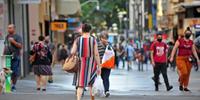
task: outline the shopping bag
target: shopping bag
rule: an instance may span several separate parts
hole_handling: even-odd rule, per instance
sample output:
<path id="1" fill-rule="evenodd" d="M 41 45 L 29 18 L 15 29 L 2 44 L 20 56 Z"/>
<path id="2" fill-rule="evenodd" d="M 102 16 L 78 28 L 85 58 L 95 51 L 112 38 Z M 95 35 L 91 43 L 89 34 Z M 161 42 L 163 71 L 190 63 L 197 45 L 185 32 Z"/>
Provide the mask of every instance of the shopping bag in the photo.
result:
<path id="1" fill-rule="evenodd" d="M 100 76 L 101 75 L 98 75 L 93 85 L 92 91 L 92 95 L 95 96 L 103 97 L 104 95 L 104 89 L 103 82 Z"/>
<path id="2" fill-rule="evenodd" d="M 113 68 L 115 67 L 115 54 L 113 49 L 111 48 L 113 47 L 107 46 L 104 54 L 102 60 L 102 65 L 101 63 L 102 68 L 114 69 Z"/>

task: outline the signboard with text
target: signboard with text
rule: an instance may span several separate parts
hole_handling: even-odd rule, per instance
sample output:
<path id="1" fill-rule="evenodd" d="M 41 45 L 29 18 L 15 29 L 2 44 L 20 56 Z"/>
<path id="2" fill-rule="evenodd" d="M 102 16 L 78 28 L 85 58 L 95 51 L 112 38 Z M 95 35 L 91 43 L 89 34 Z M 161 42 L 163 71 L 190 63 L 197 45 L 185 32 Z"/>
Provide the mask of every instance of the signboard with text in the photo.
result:
<path id="1" fill-rule="evenodd" d="M 51 22 L 51 30 L 54 31 L 63 31 L 67 30 L 67 23 L 65 22 Z"/>

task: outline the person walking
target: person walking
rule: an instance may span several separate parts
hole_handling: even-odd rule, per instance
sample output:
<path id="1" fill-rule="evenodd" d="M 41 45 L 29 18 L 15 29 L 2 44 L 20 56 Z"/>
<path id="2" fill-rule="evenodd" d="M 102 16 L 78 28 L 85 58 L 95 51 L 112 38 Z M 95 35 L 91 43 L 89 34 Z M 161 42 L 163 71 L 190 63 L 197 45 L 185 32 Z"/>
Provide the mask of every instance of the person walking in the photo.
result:
<path id="1" fill-rule="evenodd" d="M 74 54 L 78 53 L 78 55 L 80 58 L 80 66 L 77 73 L 76 77 L 76 81 L 75 84 L 77 88 L 77 100 L 81 100 L 81 98 L 83 91 L 85 87 L 89 87 L 90 88 L 90 92 L 91 100 L 93 100 L 95 99 L 93 95 L 92 94 L 92 87 L 95 81 L 97 74 L 100 74 L 101 72 L 101 68 L 99 55 L 97 45 L 96 38 L 92 36 L 91 36 L 90 32 L 91 30 L 91 26 L 88 24 L 84 24 L 82 27 L 83 34 L 74 41 L 73 46 L 71 52 L 71 54 Z"/>
<path id="2" fill-rule="evenodd" d="M 60 51 L 61 57 L 60 55 L 61 64 L 63 65 L 65 61 L 68 56 L 69 52 L 68 53 L 67 46 L 64 44 L 63 43 L 61 50 Z"/>
<path id="3" fill-rule="evenodd" d="M 172 41 L 171 40 L 168 44 L 168 55 L 167 55 L 169 59 L 171 55 L 171 53 L 172 51 L 174 46 L 174 42 Z M 170 67 L 174 72 L 176 68 L 176 61 L 174 59 L 173 62 L 168 61 L 168 66 L 170 66 Z M 176 56 L 176 55 L 175 54 L 175 56 Z"/>
<path id="4" fill-rule="evenodd" d="M 198 35 L 194 41 L 194 42 L 196 49 L 198 57 L 200 58 L 200 35 Z M 196 66 L 196 69 L 194 70 L 198 71 L 199 67 L 200 66 Z M 197 63 L 197 65 L 198 65 L 198 64 Z"/>
<path id="5" fill-rule="evenodd" d="M 200 61 L 197 54 L 195 47 L 195 46 L 192 40 L 190 40 L 190 38 L 192 34 L 192 32 L 189 27 L 185 30 L 185 31 L 184 35 L 186 36 L 182 37 L 176 41 L 175 45 L 172 51 L 170 59 L 171 63 L 174 59 L 174 56 L 176 52 L 177 48 L 178 49 L 178 53 L 176 57 L 176 61 L 179 77 L 179 90 L 182 91 L 190 92 L 190 90 L 188 88 L 190 74 L 192 66 L 192 63 L 190 62 L 190 58 L 192 55 L 192 53 L 195 57 L 199 65 Z"/>
<path id="6" fill-rule="evenodd" d="M 128 64 L 127 67 L 128 72 L 130 69 L 132 69 L 132 63 L 134 59 L 135 51 L 132 45 L 131 46 L 131 42 L 130 41 L 127 45 L 125 50 L 127 63 Z"/>
<path id="7" fill-rule="evenodd" d="M 51 60 L 48 54 L 51 51 L 47 49 L 50 49 L 46 47 L 44 43 L 44 39 L 46 39 L 42 36 L 39 36 L 39 42 L 37 42 L 35 43 L 32 51 L 32 55 L 35 55 L 35 61 L 32 63 L 34 72 L 37 85 L 37 91 L 41 91 L 39 90 L 43 89 L 41 90 L 45 92 L 46 90 L 47 80 L 48 76 L 51 76 L 52 75 L 51 64 Z"/>
<path id="8" fill-rule="evenodd" d="M 17 33 L 16 35 L 15 26 L 14 24 L 10 24 L 9 26 L 8 24 L 8 33 L 10 33 L 6 36 L 5 40 L 4 55 L 10 55 L 12 56 L 11 65 L 11 70 L 13 71 L 11 75 L 11 79 L 12 85 L 11 89 L 12 91 L 16 91 L 16 86 L 14 85 L 16 85 L 19 74 L 20 64 L 20 51 L 22 48 L 22 40 L 21 35 L 20 37 Z"/>
<path id="9" fill-rule="evenodd" d="M 102 64 L 102 60 L 105 53 L 105 51 L 108 45 L 109 48 L 113 48 L 112 47 L 108 41 L 108 34 L 106 33 L 101 33 L 99 39 L 100 37 L 100 41 L 98 43 L 98 49 L 101 61 Z M 107 68 L 102 68 L 101 71 L 101 77 L 103 81 L 105 97 L 109 97 L 110 95 L 109 89 L 110 87 L 110 83 L 109 79 L 111 71 L 111 69 Z"/>
<path id="10" fill-rule="evenodd" d="M 162 42 L 162 34 L 158 34 L 157 37 L 157 42 L 156 40 L 153 44 L 152 42 L 151 49 L 151 58 L 152 64 L 154 68 L 154 72 L 155 84 L 155 91 L 159 91 L 159 78 L 160 72 L 162 73 L 166 87 L 167 91 L 169 91 L 174 87 L 170 85 L 169 85 L 167 73 L 167 47 L 166 43 Z"/>
<path id="11" fill-rule="evenodd" d="M 44 42 L 44 44 L 46 48 L 48 51 L 47 55 L 50 61 L 51 65 L 50 64 L 51 68 L 52 76 L 51 74 L 48 78 L 48 83 L 53 83 L 53 71 L 52 73 L 53 66 L 52 61 L 53 63 L 53 53 L 54 49 L 53 51 L 54 48 L 52 44 L 51 42 L 50 44 L 50 40 L 49 36 L 46 36 Z"/>
<path id="12" fill-rule="evenodd" d="M 124 70 L 125 66 L 125 44 L 126 46 L 125 40 L 123 36 L 121 36 L 120 39 L 119 43 L 117 44 L 118 54 L 119 59 L 118 62 L 122 61 L 122 67 Z M 119 68 L 119 67 L 118 66 L 118 68 Z"/>
<path id="13" fill-rule="evenodd" d="M 119 60 L 120 62 L 119 57 L 119 48 L 118 50 L 117 45 L 116 43 L 113 47 L 115 54 L 115 65 L 117 70 L 119 67 Z"/>

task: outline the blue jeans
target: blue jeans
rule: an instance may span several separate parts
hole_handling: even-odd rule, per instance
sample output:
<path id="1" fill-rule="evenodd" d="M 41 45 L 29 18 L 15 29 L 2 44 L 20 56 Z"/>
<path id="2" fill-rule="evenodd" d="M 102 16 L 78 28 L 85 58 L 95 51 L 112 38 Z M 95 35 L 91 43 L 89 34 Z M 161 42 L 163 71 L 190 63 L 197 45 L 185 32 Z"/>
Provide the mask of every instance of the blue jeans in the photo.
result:
<path id="1" fill-rule="evenodd" d="M 11 79 L 13 83 L 14 86 L 17 82 L 17 79 L 19 75 L 20 63 L 20 57 L 14 57 L 11 61 L 11 70 L 13 71 L 11 75 Z"/>
<path id="2" fill-rule="evenodd" d="M 110 74 L 111 70 L 111 69 L 102 68 L 101 73 L 101 77 L 103 81 L 104 88 L 105 92 L 109 91 L 110 84 L 109 79 Z"/>

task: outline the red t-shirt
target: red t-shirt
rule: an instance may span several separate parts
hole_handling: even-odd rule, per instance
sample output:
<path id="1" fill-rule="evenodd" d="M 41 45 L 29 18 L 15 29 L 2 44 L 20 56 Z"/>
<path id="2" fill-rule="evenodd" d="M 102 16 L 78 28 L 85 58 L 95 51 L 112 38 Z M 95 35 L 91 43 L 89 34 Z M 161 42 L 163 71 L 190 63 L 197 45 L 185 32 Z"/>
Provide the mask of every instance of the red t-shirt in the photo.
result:
<path id="1" fill-rule="evenodd" d="M 155 41 L 157 42 L 153 42 L 150 49 L 152 49 L 150 50 L 154 52 L 153 56 L 154 62 L 161 63 L 166 63 L 167 61 L 167 54 L 166 56 L 167 52 L 166 54 L 167 50 L 167 45 L 163 42 L 159 42 Z"/>
<path id="2" fill-rule="evenodd" d="M 180 44 L 178 48 L 179 48 L 178 51 L 178 56 L 188 56 L 192 55 L 192 49 L 193 41 L 191 40 L 187 41 L 183 38 L 182 38 L 178 40 Z"/>

